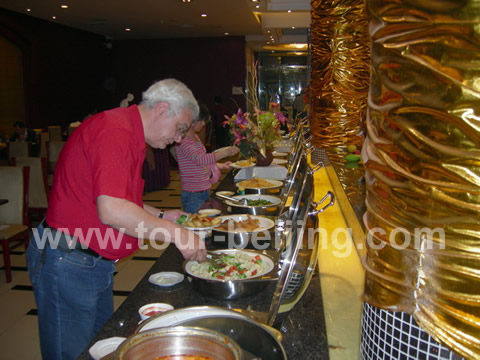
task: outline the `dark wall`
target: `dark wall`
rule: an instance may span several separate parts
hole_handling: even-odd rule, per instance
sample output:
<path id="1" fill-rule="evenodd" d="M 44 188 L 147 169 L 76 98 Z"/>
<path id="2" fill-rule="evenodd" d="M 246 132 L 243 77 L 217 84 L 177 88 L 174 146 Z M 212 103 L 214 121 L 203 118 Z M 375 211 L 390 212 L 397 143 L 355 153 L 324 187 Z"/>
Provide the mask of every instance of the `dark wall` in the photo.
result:
<path id="1" fill-rule="evenodd" d="M 66 125 L 83 117 L 94 107 L 103 107 L 110 101 L 108 92 L 104 90 L 103 84 L 105 75 L 111 67 L 111 61 L 108 49 L 104 45 L 104 38 L 97 35 L 5 10 L 0 10 L 0 34 L 20 47 L 23 53 L 26 109 L 27 125 L 32 128 L 40 128 L 49 125 Z"/>
<path id="2" fill-rule="evenodd" d="M 104 37 L 10 11 L 0 9 L 0 35 L 20 46 L 24 58 L 27 124 L 30 128 L 44 128 L 49 125 L 67 125 L 71 122 L 80 120 L 94 108 L 102 110 L 118 106 L 129 91 L 135 95 L 134 103 L 141 101 L 141 93 L 155 81 L 169 77 L 174 77 L 186 83 L 197 98 L 204 101 L 210 108 L 216 95 L 222 96 L 231 113 L 236 112 L 237 104 L 245 109 L 245 98 L 241 95 L 232 96 L 232 86 L 244 86 L 246 76 L 245 39 L 241 37 L 124 41 L 106 41 Z"/>
<path id="3" fill-rule="evenodd" d="M 232 95 L 232 86 L 245 86 L 246 70 L 245 41 L 244 37 L 221 37 L 216 38 L 174 39 L 131 41 L 117 41 L 112 43 L 113 63 L 113 81 L 116 85 L 115 93 L 119 103 L 130 91 L 135 97 L 134 103 L 140 101 L 142 91 L 146 90 L 154 81 L 166 78 L 175 78 L 187 84 L 198 99 L 203 101 L 211 108 L 215 96 L 221 96 L 232 113 L 237 110 L 237 104 L 245 108 L 245 100 L 243 95 Z"/>

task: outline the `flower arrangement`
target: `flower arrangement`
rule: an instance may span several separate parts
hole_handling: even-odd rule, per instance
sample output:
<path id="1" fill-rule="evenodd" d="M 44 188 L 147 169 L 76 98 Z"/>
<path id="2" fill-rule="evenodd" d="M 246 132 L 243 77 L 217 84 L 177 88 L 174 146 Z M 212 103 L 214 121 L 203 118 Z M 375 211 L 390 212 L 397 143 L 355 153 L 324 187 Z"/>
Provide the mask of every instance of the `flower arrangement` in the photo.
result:
<path id="1" fill-rule="evenodd" d="M 270 103 L 269 108 L 273 111 L 262 111 L 255 108 L 254 113 L 243 112 L 240 108 L 232 117 L 225 116 L 226 120 L 223 126 L 229 126 L 229 131 L 233 138 L 233 145 L 237 145 L 240 149 L 241 154 L 245 157 L 255 156 L 259 152 L 264 158 L 269 150 L 273 150 L 275 142 L 281 139 L 281 125 L 286 124 L 287 119 L 283 113 L 277 110 L 279 107 L 279 103 Z"/>

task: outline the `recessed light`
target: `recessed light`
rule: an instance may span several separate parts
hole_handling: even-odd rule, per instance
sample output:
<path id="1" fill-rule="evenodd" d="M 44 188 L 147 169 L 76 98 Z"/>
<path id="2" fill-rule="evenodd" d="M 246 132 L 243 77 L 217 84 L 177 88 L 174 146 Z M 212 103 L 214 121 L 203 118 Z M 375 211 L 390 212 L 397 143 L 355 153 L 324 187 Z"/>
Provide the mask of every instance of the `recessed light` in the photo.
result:
<path id="1" fill-rule="evenodd" d="M 201 17 L 207 17 L 207 14 L 203 13 L 205 14 L 201 14 Z"/>
<path id="2" fill-rule="evenodd" d="M 259 7 L 260 9 L 260 5 L 259 5 L 254 6 L 258 9 Z"/>
<path id="3" fill-rule="evenodd" d="M 224 35 L 228 36 L 230 34 L 227 32 L 225 32 Z"/>
<path id="4" fill-rule="evenodd" d="M 52 16 L 52 20 L 53 18 L 55 21 L 56 17 L 57 16 Z"/>
<path id="5" fill-rule="evenodd" d="M 182 0 L 183 3 L 189 3 L 193 0 Z"/>
<path id="6" fill-rule="evenodd" d="M 60 7 L 63 9 L 67 9 L 68 7 L 68 5 L 61 5 Z"/>
<path id="7" fill-rule="evenodd" d="M 260 2 L 259 1 L 259 0 L 250 0 L 254 3 Z"/>
<path id="8" fill-rule="evenodd" d="M 290 13 L 293 11 L 291 10 L 286 11 L 289 13 Z"/>
<path id="9" fill-rule="evenodd" d="M 29 8 L 27 8 L 26 11 L 29 12 L 32 10 Z"/>
<path id="10" fill-rule="evenodd" d="M 126 32 L 130 32 L 131 30 L 131 28 L 126 28 L 124 29 Z"/>
<path id="11" fill-rule="evenodd" d="M 295 26 L 292 26 L 292 29 L 295 29 Z"/>

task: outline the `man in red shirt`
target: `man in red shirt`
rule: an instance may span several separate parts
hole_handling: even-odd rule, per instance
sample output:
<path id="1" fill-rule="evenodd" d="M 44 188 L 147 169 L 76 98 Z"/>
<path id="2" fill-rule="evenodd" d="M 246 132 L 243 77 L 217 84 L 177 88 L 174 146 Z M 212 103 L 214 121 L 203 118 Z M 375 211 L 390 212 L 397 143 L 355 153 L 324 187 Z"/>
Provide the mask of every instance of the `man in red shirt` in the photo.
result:
<path id="1" fill-rule="evenodd" d="M 186 259 L 204 260 L 206 253 L 204 244 L 195 234 L 173 223 L 183 213 L 179 210 L 164 212 L 144 204 L 142 198 L 144 181 L 141 177 L 142 167 L 145 156 L 145 143 L 153 147 L 162 149 L 175 142 L 180 142 L 198 113 L 198 105 L 190 90 L 182 83 L 172 78 L 154 83 L 143 95 L 142 103 L 125 108 L 117 108 L 100 113 L 84 121 L 71 136 L 65 145 L 56 165 L 46 218 L 34 232 L 34 238 L 27 252 L 28 266 L 38 308 L 40 339 L 43 359 L 75 359 L 113 313 L 113 297 L 112 290 L 114 262 L 131 254 L 139 247 L 140 238 L 174 243 Z"/>

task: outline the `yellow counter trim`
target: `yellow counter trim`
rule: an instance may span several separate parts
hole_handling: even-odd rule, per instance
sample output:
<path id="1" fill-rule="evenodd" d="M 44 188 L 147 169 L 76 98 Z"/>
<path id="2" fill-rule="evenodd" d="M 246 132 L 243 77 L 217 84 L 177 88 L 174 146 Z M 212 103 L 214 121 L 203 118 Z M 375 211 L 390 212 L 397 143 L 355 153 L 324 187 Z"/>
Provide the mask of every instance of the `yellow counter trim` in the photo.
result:
<path id="1" fill-rule="evenodd" d="M 364 252 L 363 239 L 363 231 L 343 190 L 332 167 L 328 166 L 314 173 L 315 195 L 314 200 L 319 202 L 328 190 L 334 192 L 336 198 L 335 205 L 318 215 L 320 238 L 318 262 L 329 350 L 330 360 L 351 360 L 360 359 L 360 336 L 361 330 L 362 296 L 364 285 L 364 270 L 361 264 L 361 257 Z M 347 232 L 347 228 L 351 228 L 351 233 Z"/>

